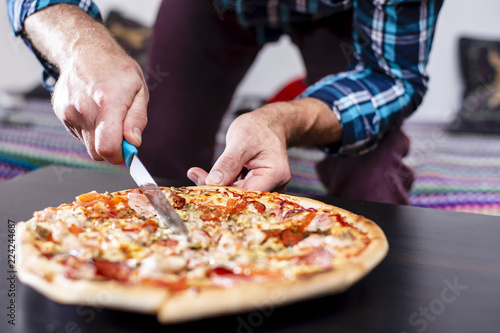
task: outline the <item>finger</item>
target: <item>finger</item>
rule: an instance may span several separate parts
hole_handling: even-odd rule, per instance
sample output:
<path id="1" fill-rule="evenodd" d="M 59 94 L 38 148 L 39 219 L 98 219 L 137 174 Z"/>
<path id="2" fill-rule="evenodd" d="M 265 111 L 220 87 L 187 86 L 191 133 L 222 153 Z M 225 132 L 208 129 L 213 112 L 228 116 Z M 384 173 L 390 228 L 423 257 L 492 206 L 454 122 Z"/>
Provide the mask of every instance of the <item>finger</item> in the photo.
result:
<path id="1" fill-rule="evenodd" d="M 68 132 L 81 141 L 85 146 L 90 157 L 95 160 L 104 160 L 95 150 L 95 141 L 94 136 L 95 132 L 92 123 L 89 127 L 87 121 L 82 115 L 83 109 L 88 109 L 84 112 L 87 114 L 96 114 L 96 105 L 93 103 L 87 103 L 83 105 L 80 100 L 79 103 L 69 103 L 66 97 L 66 94 L 62 94 L 57 91 L 53 94 L 52 101 L 54 112 L 59 120 L 62 122 Z"/>
<path id="2" fill-rule="evenodd" d="M 206 185 L 206 178 L 209 174 L 204 170 L 202 169 L 197 167 L 193 167 L 188 170 L 187 175 L 190 180 L 194 182 L 197 186 L 201 186 Z"/>
<path id="3" fill-rule="evenodd" d="M 147 89 L 144 86 L 136 95 L 133 102 L 128 111 L 125 117 L 123 124 L 123 135 L 126 140 L 135 146 L 138 147 L 142 144 L 142 134 L 147 124 L 147 106 L 149 98 L 149 94 Z"/>
<path id="4" fill-rule="evenodd" d="M 272 191 L 282 192 L 284 191 L 288 182 L 289 182 L 291 177 L 290 172 L 288 165 L 285 165 L 281 167 L 271 168 L 259 168 L 251 170 L 245 178 L 243 183 L 239 183 L 239 187 L 250 190 L 263 191 L 267 191 L 274 192 Z"/>
<path id="5" fill-rule="evenodd" d="M 232 149 L 227 146 L 223 153 L 217 160 L 206 178 L 207 185 L 229 185 L 235 182 L 238 176 L 242 170 L 247 161 L 245 158 L 244 153 L 236 149 Z"/>
<path id="6" fill-rule="evenodd" d="M 98 155 L 113 164 L 120 164 L 124 162 L 124 159 L 122 153 L 123 129 L 123 122 L 128 109 L 127 105 L 122 103 L 119 104 L 115 101 L 121 101 L 124 99 L 111 95 L 106 95 L 101 92 L 97 92 L 94 98 L 95 101 L 100 110 L 96 118 L 95 137 L 95 149 Z"/>
<path id="7" fill-rule="evenodd" d="M 87 149 L 87 151 L 90 157 L 94 160 L 98 161 L 102 161 L 105 159 L 99 154 L 98 154 L 95 148 L 96 147 L 95 140 L 95 131 L 93 130 L 88 131 L 84 130 L 81 135 L 82 137 L 82 141 L 85 145 Z"/>
<path id="8" fill-rule="evenodd" d="M 78 132 L 82 142 L 85 144 L 88 153 L 91 158 L 97 161 L 101 161 L 105 159 L 97 152 L 96 145 L 96 127 L 95 129 L 96 116 L 98 113 L 98 106 L 90 100 L 86 98 L 80 98 L 74 103 L 76 111 L 76 116 L 78 120 L 71 120 L 71 122 Z"/>

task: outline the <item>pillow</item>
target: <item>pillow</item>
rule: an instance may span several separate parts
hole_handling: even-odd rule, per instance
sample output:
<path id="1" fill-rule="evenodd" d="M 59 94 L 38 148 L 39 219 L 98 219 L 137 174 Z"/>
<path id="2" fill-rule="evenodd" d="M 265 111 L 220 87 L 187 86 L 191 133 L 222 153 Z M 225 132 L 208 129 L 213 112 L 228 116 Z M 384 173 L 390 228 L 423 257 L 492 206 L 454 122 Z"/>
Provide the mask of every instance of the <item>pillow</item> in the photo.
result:
<path id="1" fill-rule="evenodd" d="M 497 58 L 496 59 L 494 53 L 500 53 L 500 40 L 495 41 L 491 40 L 482 40 L 463 37 L 459 41 L 459 53 L 461 74 L 465 85 L 464 98 L 478 87 L 484 86 L 495 81 L 496 75 L 500 75 L 500 65 Z M 491 58 L 493 54 L 493 59 Z"/>
<path id="2" fill-rule="evenodd" d="M 500 134 L 500 83 L 493 83 L 482 87 L 479 87 L 475 90 L 467 95 L 453 122 L 448 127 L 448 131 L 453 132 L 491 134 Z"/>
<path id="3" fill-rule="evenodd" d="M 500 134 L 500 41 L 491 41 L 466 38 L 461 38 L 459 44 L 461 72 L 465 87 L 463 102 L 454 120 L 448 127 L 449 132 L 483 133 L 488 134 Z"/>

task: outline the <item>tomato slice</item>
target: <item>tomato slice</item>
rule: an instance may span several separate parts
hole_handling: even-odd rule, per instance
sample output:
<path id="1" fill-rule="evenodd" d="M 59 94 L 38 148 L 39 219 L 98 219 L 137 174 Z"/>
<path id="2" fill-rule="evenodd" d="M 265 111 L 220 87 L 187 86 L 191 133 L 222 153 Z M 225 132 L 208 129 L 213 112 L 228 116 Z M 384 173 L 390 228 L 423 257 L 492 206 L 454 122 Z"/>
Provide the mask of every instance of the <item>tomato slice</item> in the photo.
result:
<path id="1" fill-rule="evenodd" d="M 114 196 L 110 201 L 110 206 L 114 207 L 123 202 L 123 203 L 127 203 L 129 198 L 120 196 Z"/>
<path id="2" fill-rule="evenodd" d="M 70 225 L 68 228 L 71 233 L 77 236 L 79 234 L 84 231 L 83 229 L 75 225 Z"/>
<path id="3" fill-rule="evenodd" d="M 305 238 L 304 234 L 301 232 L 292 228 L 287 228 L 280 234 L 280 238 L 284 245 L 287 246 L 293 246 Z"/>
<path id="4" fill-rule="evenodd" d="M 116 280 L 122 282 L 128 281 L 130 275 L 133 269 L 124 263 L 120 262 L 113 262 L 102 260 L 94 259 L 94 263 L 96 270 L 97 275 L 103 276 L 108 279 Z"/>

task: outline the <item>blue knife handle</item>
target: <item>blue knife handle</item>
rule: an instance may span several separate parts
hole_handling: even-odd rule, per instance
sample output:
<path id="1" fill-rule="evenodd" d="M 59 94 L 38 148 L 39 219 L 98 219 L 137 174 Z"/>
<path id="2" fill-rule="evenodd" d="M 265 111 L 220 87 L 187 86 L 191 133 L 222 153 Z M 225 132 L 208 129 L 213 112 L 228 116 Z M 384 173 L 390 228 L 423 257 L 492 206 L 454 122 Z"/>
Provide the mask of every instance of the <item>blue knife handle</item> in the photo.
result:
<path id="1" fill-rule="evenodd" d="M 122 143 L 122 148 L 123 154 L 127 167 L 130 167 L 130 165 L 132 161 L 133 156 L 138 153 L 138 151 L 136 147 L 124 139 Z"/>

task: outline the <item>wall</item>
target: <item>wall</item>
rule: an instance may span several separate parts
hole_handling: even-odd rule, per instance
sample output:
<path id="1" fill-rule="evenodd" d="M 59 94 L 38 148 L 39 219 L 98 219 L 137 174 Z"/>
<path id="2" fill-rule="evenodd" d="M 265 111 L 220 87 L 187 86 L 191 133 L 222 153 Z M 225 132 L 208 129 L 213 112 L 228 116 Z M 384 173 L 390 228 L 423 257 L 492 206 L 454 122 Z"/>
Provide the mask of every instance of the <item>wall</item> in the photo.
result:
<path id="1" fill-rule="evenodd" d="M 439 20 L 428 69 L 430 77 L 429 90 L 420 109 L 409 119 L 440 121 L 444 122 L 450 121 L 460 105 L 462 91 L 463 87 L 460 81 L 460 76 L 458 60 L 458 37 L 463 36 L 500 40 L 500 22 L 499 18 L 500 0 L 445 0 Z"/>
<path id="2" fill-rule="evenodd" d="M 462 35 L 500 39 L 500 21 L 497 16 L 500 11 L 500 0 L 446 0 L 439 21 L 428 70 L 431 78 L 428 92 L 421 107 L 410 119 L 423 120 L 448 121 L 458 107 L 462 88 L 458 70 L 457 38 Z M 265 47 L 238 89 L 237 94 L 250 94 L 269 95 L 285 82 L 301 75 L 304 71 L 299 53 L 286 37 L 278 42 Z M 2 51 L 0 55 L 0 89 L 25 89 L 40 81 L 40 67 L 32 55 L 25 48 L 21 41 L 12 37 L 6 14 L 5 1 L 0 1 L 0 43 Z M 137 1 L 129 0 L 97 0 L 104 14 L 112 7 L 121 7 L 124 13 L 136 17 L 147 24 L 152 23 L 160 0 Z"/>

